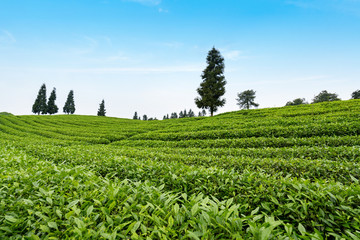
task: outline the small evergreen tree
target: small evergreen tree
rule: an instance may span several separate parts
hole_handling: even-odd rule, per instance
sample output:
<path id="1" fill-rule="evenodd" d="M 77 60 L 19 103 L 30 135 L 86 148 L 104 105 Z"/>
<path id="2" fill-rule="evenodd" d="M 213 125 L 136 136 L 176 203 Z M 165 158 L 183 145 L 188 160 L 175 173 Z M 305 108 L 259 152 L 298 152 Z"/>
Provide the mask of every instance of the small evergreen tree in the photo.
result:
<path id="1" fill-rule="evenodd" d="M 39 115 L 40 113 L 43 114 L 47 114 L 47 110 L 46 95 L 46 85 L 44 84 L 43 83 L 39 91 L 36 99 L 35 102 L 32 107 L 32 112 Z"/>
<path id="2" fill-rule="evenodd" d="M 206 60 L 208 65 L 201 76 L 203 80 L 196 92 L 201 96 L 194 99 L 197 107 L 204 109 L 209 109 L 211 116 L 219 109 L 217 108 L 225 105 L 225 99 L 220 99 L 225 93 L 225 89 L 226 81 L 224 75 L 223 76 L 225 66 L 224 63 L 224 59 L 221 55 L 219 51 L 213 47 L 209 52 Z"/>
<path id="3" fill-rule="evenodd" d="M 178 117 L 177 113 L 175 112 L 171 114 L 171 119 L 177 119 Z"/>
<path id="4" fill-rule="evenodd" d="M 179 116 L 179 118 L 184 118 L 184 114 L 183 111 L 180 111 Z"/>
<path id="5" fill-rule="evenodd" d="M 241 109 L 250 109 L 251 106 L 257 107 L 260 105 L 254 102 L 255 97 L 255 93 L 257 93 L 253 90 L 247 90 L 240 93 L 238 93 L 238 97 L 236 100 L 238 101 L 237 105 L 239 105 Z"/>
<path id="6" fill-rule="evenodd" d="M 167 114 L 166 117 L 166 119 L 169 119 L 169 114 Z"/>
<path id="7" fill-rule="evenodd" d="M 188 117 L 195 117 L 195 113 L 190 109 L 188 113 Z"/>
<path id="8" fill-rule="evenodd" d="M 202 116 L 206 116 L 206 114 L 207 114 L 205 109 L 203 109 L 202 112 Z"/>
<path id="9" fill-rule="evenodd" d="M 183 117 L 188 117 L 188 112 L 187 114 L 186 108 L 183 112 Z"/>
<path id="10" fill-rule="evenodd" d="M 58 108 L 56 104 L 55 105 L 56 95 L 56 88 L 53 88 L 53 89 L 49 98 L 47 106 L 47 113 L 52 114 L 54 114 L 58 112 Z"/>
<path id="11" fill-rule="evenodd" d="M 139 119 L 138 118 L 138 116 L 137 112 L 135 112 L 133 118 L 135 120 Z"/>
<path id="12" fill-rule="evenodd" d="M 63 112 L 67 114 L 74 114 L 75 110 L 74 95 L 74 94 L 73 90 L 71 90 L 68 95 L 67 99 L 63 108 Z"/>
<path id="13" fill-rule="evenodd" d="M 105 104 L 104 100 L 103 99 L 99 106 L 99 108 L 97 114 L 99 116 L 104 116 L 106 115 Z"/>
<path id="14" fill-rule="evenodd" d="M 360 90 L 357 90 L 352 93 L 352 98 L 350 99 L 360 99 Z"/>
<path id="15" fill-rule="evenodd" d="M 321 92 L 316 96 L 314 98 L 312 103 L 316 103 L 330 101 L 336 101 L 341 100 L 336 93 L 330 93 L 325 90 L 324 90 Z"/>
<path id="16" fill-rule="evenodd" d="M 143 116 L 143 120 L 146 121 L 148 120 L 148 118 L 146 114 L 144 115 Z"/>
<path id="17" fill-rule="evenodd" d="M 198 117 L 202 117 L 202 114 L 199 110 Z"/>
<path id="18" fill-rule="evenodd" d="M 298 98 L 296 99 L 292 100 L 294 101 L 288 101 L 285 106 L 292 106 L 297 105 L 308 104 L 305 100 L 305 98 Z"/>

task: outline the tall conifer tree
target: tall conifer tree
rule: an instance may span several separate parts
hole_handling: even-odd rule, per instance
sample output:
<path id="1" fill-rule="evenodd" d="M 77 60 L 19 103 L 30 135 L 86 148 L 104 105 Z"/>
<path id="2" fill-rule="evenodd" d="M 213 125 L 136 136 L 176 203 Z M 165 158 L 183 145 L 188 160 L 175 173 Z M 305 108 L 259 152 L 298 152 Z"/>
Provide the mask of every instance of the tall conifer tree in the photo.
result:
<path id="1" fill-rule="evenodd" d="M 99 106 L 99 108 L 97 114 L 99 116 L 104 116 L 106 115 L 105 104 L 104 100 L 103 99 Z"/>
<path id="2" fill-rule="evenodd" d="M 54 88 L 51 93 L 48 101 L 47 108 L 47 113 L 52 114 L 54 114 L 58 112 L 58 108 L 56 104 L 55 105 L 56 95 L 56 88 Z"/>
<path id="3" fill-rule="evenodd" d="M 225 99 L 220 99 L 225 93 L 225 89 L 226 81 L 224 75 L 224 67 L 225 69 L 224 59 L 221 55 L 219 51 L 213 47 L 209 52 L 206 60 L 208 65 L 201 76 L 203 80 L 199 87 L 197 91 L 200 97 L 195 98 L 195 102 L 198 107 L 204 109 L 209 109 L 211 116 L 219 109 L 217 108 L 225 105 Z"/>
<path id="4" fill-rule="evenodd" d="M 67 114 L 73 114 L 75 111 L 74 94 L 73 90 L 71 90 L 68 95 L 67 99 L 63 108 L 63 112 Z"/>
<path id="5" fill-rule="evenodd" d="M 43 114 L 47 114 L 46 94 L 46 85 L 44 84 L 43 83 L 39 91 L 36 99 L 35 102 L 32 107 L 32 112 L 39 115 L 40 113 Z"/>

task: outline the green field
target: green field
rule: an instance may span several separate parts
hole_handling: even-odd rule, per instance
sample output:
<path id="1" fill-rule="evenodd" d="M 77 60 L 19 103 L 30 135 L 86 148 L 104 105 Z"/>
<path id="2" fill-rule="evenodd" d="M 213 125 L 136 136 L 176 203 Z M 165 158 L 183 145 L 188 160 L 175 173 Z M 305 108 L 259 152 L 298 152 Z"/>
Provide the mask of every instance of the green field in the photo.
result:
<path id="1" fill-rule="evenodd" d="M 45 116 L 0 116 L 0 239 L 354 239 L 360 239 L 360 99 L 289 107 L 239 111 L 208 117 L 174 119 L 159 121 L 144 121 L 102 117 L 67 115 Z"/>

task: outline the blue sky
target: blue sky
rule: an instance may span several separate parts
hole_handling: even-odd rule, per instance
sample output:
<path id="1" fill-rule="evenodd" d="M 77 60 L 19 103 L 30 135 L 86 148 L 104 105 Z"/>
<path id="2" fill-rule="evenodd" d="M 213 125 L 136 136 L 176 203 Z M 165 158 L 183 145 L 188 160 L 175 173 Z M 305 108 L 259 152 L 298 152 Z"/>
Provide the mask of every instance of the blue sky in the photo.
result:
<path id="1" fill-rule="evenodd" d="M 16 114 L 31 114 L 31 108 L 41 84 L 45 83 L 49 94 L 54 86 L 57 90 L 57 104 L 61 110 L 69 91 L 74 89 L 77 114 L 95 115 L 102 99 L 104 98 L 108 116 L 131 118 L 136 110 L 141 115 L 146 114 L 150 117 L 162 118 L 164 114 L 191 108 L 198 113 L 193 99 L 197 96 L 196 89 L 201 81 L 201 72 L 205 68 L 207 53 L 214 45 L 225 58 L 226 95 L 227 103 L 218 113 L 238 110 L 235 99 L 237 93 L 249 89 L 255 89 L 260 108 L 282 106 L 288 101 L 301 97 L 309 101 L 322 90 L 338 93 L 341 99 L 349 99 L 352 92 L 360 88 L 360 0 L 72 0 L 55 1 L 51 0 L 0 0 L 0 111 L 7 111 Z"/>

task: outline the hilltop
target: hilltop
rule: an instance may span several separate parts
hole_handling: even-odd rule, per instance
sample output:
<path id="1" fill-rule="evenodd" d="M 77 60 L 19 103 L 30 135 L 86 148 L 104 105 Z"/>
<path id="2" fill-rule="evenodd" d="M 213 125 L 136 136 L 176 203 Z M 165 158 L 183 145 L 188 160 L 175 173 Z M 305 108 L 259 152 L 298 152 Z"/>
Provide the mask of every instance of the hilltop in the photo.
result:
<path id="1" fill-rule="evenodd" d="M 13 114 L 6 112 L 0 112 L 0 115 L 12 116 Z"/>

